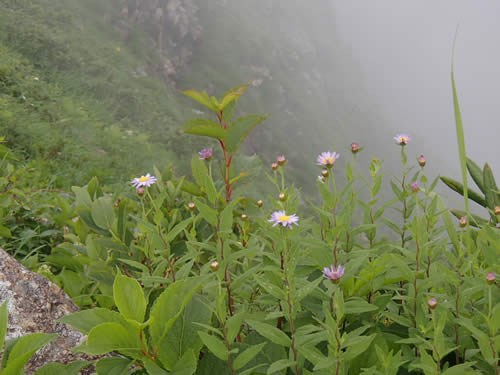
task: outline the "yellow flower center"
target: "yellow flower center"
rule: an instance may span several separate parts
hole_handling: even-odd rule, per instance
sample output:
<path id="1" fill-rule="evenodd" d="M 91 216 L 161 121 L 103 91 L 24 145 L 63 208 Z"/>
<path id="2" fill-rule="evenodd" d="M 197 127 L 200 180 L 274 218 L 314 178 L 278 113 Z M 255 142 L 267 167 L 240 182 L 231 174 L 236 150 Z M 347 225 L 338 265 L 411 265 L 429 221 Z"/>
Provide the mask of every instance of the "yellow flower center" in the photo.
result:
<path id="1" fill-rule="evenodd" d="M 333 164 L 335 162 L 334 158 L 330 156 L 331 157 L 326 158 L 326 163 L 329 164 Z"/>
<path id="2" fill-rule="evenodd" d="M 145 182 L 149 180 L 149 177 L 143 176 L 144 177 L 140 177 L 139 180 L 141 182 Z"/>
<path id="3" fill-rule="evenodd" d="M 288 222 L 290 219 L 290 217 L 285 215 L 286 216 L 280 216 L 278 219 L 283 222 Z"/>
<path id="4" fill-rule="evenodd" d="M 401 137 L 401 138 L 400 142 L 403 143 L 407 143 L 408 142 L 408 138 L 406 137 Z"/>

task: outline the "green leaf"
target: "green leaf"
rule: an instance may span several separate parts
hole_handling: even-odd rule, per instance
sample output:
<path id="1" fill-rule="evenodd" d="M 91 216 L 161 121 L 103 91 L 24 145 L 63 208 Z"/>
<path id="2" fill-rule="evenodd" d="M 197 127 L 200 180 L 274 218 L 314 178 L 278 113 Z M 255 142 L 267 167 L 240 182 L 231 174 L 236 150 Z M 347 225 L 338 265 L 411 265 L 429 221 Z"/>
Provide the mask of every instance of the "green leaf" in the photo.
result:
<path id="1" fill-rule="evenodd" d="M 222 141 L 226 138 L 227 134 L 226 129 L 222 128 L 219 124 L 210 120 L 204 119 L 193 119 L 184 124 L 184 132 L 188 134 L 192 134 L 197 135 L 204 136 L 217 139 Z"/>
<path id="2" fill-rule="evenodd" d="M 6 332 L 7 334 L 8 320 L 8 300 L 5 300 L 3 304 L 0 307 L 0 352 L 2 351 L 4 343 Z"/>
<path id="3" fill-rule="evenodd" d="M 217 211 L 211 208 L 205 204 L 199 199 L 195 199 L 195 204 L 201 215 L 209 224 L 215 227 L 217 227 Z"/>
<path id="4" fill-rule="evenodd" d="M 200 352 L 198 351 L 188 350 L 180 359 L 173 368 L 169 374 L 176 375 L 193 375 L 196 371 L 197 367 L 198 355 L 194 354 Z"/>
<path id="5" fill-rule="evenodd" d="M 205 178 L 205 184 L 204 184 L 209 202 L 214 206 L 217 199 L 217 191 L 214 184 L 213 179 L 208 175 L 206 175 Z"/>
<path id="6" fill-rule="evenodd" d="M 83 206 L 90 209 L 92 204 L 92 201 L 89 194 L 88 190 L 84 188 L 76 186 L 72 186 L 71 190 L 75 193 L 75 197 L 76 205 L 79 206 Z"/>
<path id="7" fill-rule="evenodd" d="M 347 348 L 343 356 L 345 361 L 350 361 L 352 360 L 361 354 L 366 350 L 367 350 L 374 338 L 375 338 L 376 334 L 368 336 L 360 336 L 356 337 L 352 340 L 347 340 L 342 347 Z"/>
<path id="8" fill-rule="evenodd" d="M 88 354 L 99 355 L 110 353 L 108 352 L 118 351 L 123 354 L 134 353 L 139 353 L 142 347 L 137 333 L 136 335 L 131 325 L 125 329 L 124 325 L 116 323 L 104 323 L 95 327 L 90 331 L 86 345 L 82 345 L 76 348 L 78 350 Z"/>
<path id="9" fill-rule="evenodd" d="M 191 352 L 197 355 L 203 346 L 203 343 L 198 335 L 199 327 L 196 323 L 205 324 L 209 324 L 212 313 L 203 302 L 200 296 L 195 295 L 186 306 L 182 313 L 168 331 L 161 345 L 158 349 L 157 354 L 158 358 L 165 368 L 170 369 L 184 356 Z"/>
<path id="10" fill-rule="evenodd" d="M 12 238 L 12 235 L 10 229 L 2 225 L 0 225 L 0 237 L 11 238 Z"/>
<path id="11" fill-rule="evenodd" d="M 444 183 L 453 190 L 463 196 L 464 195 L 464 191 L 463 184 L 457 181 L 447 177 L 441 176 L 440 177 L 441 181 Z M 473 200 L 480 205 L 484 207 L 486 207 L 486 202 L 484 198 L 476 192 L 470 189 L 468 190 L 469 194 L 469 198 Z"/>
<path id="12" fill-rule="evenodd" d="M 148 358 L 144 358 L 143 360 L 144 366 L 146 370 L 148 375 L 168 375 L 169 373 L 161 368 L 161 367 L 152 360 Z"/>
<path id="13" fill-rule="evenodd" d="M 234 121 L 228 129 L 226 139 L 226 148 L 227 152 L 231 153 L 235 152 L 244 140 L 253 129 L 260 123 L 269 117 L 269 115 L 265 116 L 252 114 L 247 116 L 241 117 Z"/>
<path id="14" fill-rule="evenodd" d="M 123 275 L 119 274 L 115 278 L 113 286 L 113 296 L 118 309 L 123 316 L 128 319 L 132 319 L 138 322 L 142 323 L 144 320 L 146 309 L 146 302 L 143 290 L 138 281 Z"/>
<path id="15" fill-rule="evenodd" d="M 36 371 L 35 375 L 78 375 L 82 369 L 87 367 L 94 362 L 79 360 L 65 365 L 55 362 L 49 363 L 40 368 Z M 108 375 L 123 375 L 121 374 L 114 374 L 111 372 L 109 372 Z"/>
<path id="16" fill-rule="evenodd" d="M 25 365 L 38 349 L 44 346 L 53 340 L 59 335 L 53 334 L 36 333 L 21 337 L 16 342 L 8 355 L 7 363 L 1 374 L 4 375 L 20 375 Z"/>
<path id="17" fill-rule="evenodd" d="M 219 233 L 231 233 L 232 231 L 233 219 L 233 204 L 228 204 L 221 213 L 220 216 L 220 220 Z"/>
<path id="18" fill-rule="evenodd" d="M 359 314 L 367 312 L 374 311 L 378 310 L 378 307 L 369 303 L 366 301 L 360 298 L 352 297 L 354 298 L 350 300 L 345 302 L 344 305 L 345 313 L 348 314 Z"/>
<path id="19" fill-rule="evenodd" d="M 270 375 L 289 367 L 291 368 L 295 366 L 295 362 L 291 360 L 286 359 L 282 359 L 275 362 L 268 368 L 267 375 Z"/>
<path id="20" fill-rule="evenodd" d="M 470 374 L 470 375 L 474 374 L 478 374 L 475 370 L 471 369 L 473 363 L 463 363 L 465 364 L 455 365 L 442 372 L 442 375 L 466 375 Z"/>
<path id="21" fill-rule="evenodd" d="M 471 159 L 467 157 L 466 164 L 469 173 L 474 181 L 478 187 L 483 193 L 484 195 L 485 191 L 485 190 L 483 182 L 483 172 L 479 166 Z"/>
<path id="22" fill-rule="evenodd" d="M 177 281 L 171 284 L 156 300 L 155 304 L 152 309 L 150 317 L 152 321 L 150 325 L 151 340 L 155 351 L 159 350 L 168 337 L 167 334 L 175 322 L 180 316 L 186 306 L 193 296 L 201 286 L 202 279 L 198 278 L 192 278 Z"/>
<path id="23" fill-rule="evenodd" d="M 497 205 L 497 193 L 498 189 L 496 183 L 492 170 L 488 163 L 485 163 L 483 170 L 483 178 L 485 191 L 486 203 L 488 208 L 494 210 Z"/>
<path id="24" fill-rule="evenodd" d="M 247 317 L 247 313 L 244 311 L 240 311 L 231 317 L 226 321 L 227 333 L 227 340 L 232 343 L 240 331 L 242 323 L 245 319 Z"/>
<path id="25" fill-rule="evenodd" d="M 234 361 L 233 368 L 236 370 L 242 368 L 258 354 L 263 348 L 268 343 L 260 343 L 262 344 L 255 345 L 250 347 L 244 351 L 240 353 Z"/>
<path id="26" fill-rule="evenodd" d="M 451 75 L 453 94 L 453 98 L 455 113 L 457 140 L 459 152 L 459 157 L 462 175 L 463 191 L 464 198 L 465 202 L 465 210 L 467 214 L 469 214 L 468 189 L 468 184 L 466 164 L 466 152 L 464 131 L 459 103 L 457 93 L 454 75 L 454 63 L 452 59 L 452 68 Z"/>
<path id="27" fill-rule="evenodd" d="M 185 90 L 187 91 L 182 91 L 180 92 L 187 96 L 196 101 L 204 106 L 209 108 L 215 112 L 218 112 L 218 107 L 214 105 L 205 91 L 201 92 L 201 93 L 194 90 Z"/>
<path id="28" fill-rule="evenodd" d="M 275 327 L 269 324 L 253 320 L 247 320 L 247 323 L 253 328 L 262 336 L 268 339 L 273 343 L 287 347 L 291 346 L 291 341 L 289 337 L 282 331 Z"/>
<path id="29" fill-rule="evenodd" d="M 228 360 L 228 355 L 227 348 L 221 340 L 214 336 L 208 334 L 204 332 L 197 332 L 206 347 L 216 356 L 220 359 L 224 361 Z"/>
<path id="30" fill-rule="evenodd" d="M 232 102 L 239 99 L 244 93 L 248 87 L 250 85 L 248 84 L 244 84 L 231 89 L 226 93 L 224 95 L 221 101 L 219 106 L 219 110 L 224 110 L 226 106 L 230 104 Z"/>
<path id="31" fill-rule="evenodd" d="M 98 361 L 96 365 L 96 370 L 98 375 L 126 375 L 129 369 L 134 362 L 135 361 L 127 358 L 113 357 L 111 358 L 103 358 Z"/>
<path id="32" fill-rule="evenodd" d="M 96 200 L 92 203 L 91 212 L 92 218 L 96 225 L 103 229 L 108 229 L 108 230 L 112 229 L 114 220 L 114 215 L 112 202 L 110 197 L 101 197 Z"/>
<path id="33" fill-rule="evenodd" d="M 108 322 L 125 323 L 125 321 L 122 316 L 118 313 L 105 308 L 94 308 L 92 309 L 86 310 L 78 312 L 68 315 L 61 317 L 58 321 L 69 325 L 87 335 L 92 329 L 100 324 Z"/>
<path id="34" fill-rule="evenodd" d="M 193 219 L 192 218 L 188 218 L 175 225 L 168 233 L 165 237 L 165 241 L 170 244 L 175 238 L 180 233 L 191 223 L 192 223 Z"/>

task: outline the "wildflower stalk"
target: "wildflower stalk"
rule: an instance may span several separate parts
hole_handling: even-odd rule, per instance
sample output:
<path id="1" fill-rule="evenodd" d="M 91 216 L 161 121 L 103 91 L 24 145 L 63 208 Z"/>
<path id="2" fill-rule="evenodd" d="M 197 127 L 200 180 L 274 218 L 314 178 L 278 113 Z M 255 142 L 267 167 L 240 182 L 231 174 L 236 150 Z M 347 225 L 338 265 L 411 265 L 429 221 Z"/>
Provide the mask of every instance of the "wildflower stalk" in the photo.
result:
<path id="1" fill-rule="evenodd" d="M 407 157 L 405 149 L 405 148 L 404 144 L 401 148 L 401 153 L 403 168 L 403 175 L 401 183 L 401 187 L 403 196 L 403 224 L 401 236 L 401 247 L 404 248 L 406 243 L 406 239 L 405 237 L 406 233 L 407 215 L 407 204 L 406 189 L 405 182 L 407 174 L 406 166 L 407 164 Z"/>
<path id="2" fill-rule="evenodd" d="M 295 335 L 294 312 L 292 298 L 292 294 L 291 285 L 289 281 L 288 264 L 290 256 L 290 249 L 288 241 L 286 234 L 284 234 L 285 242 L 285 253 L 283 258 L 283 262 L 284 282 L 287 294 L 287 301 L 290 327 L 291 335 L 291 349 L 293 354 L 293 358 L 295 363 L 295 374 L 300 375 L 297 359 L 298 359 L 298 355 L 297 350 L 295 346 Z"/>
<path id="3" fill-rule="evenodd" d="M 497 353 L 495 347 L 495 331 L 491 322 L 492 304 L 492 293 L 493 283 L 489 285 L 488 286 L 488 313 L 487 320 L 490 330 L 490 338 L 489 342 L 491 350 L 492 350 L 493 358 L 496 359 L 497 357 Z M 494 362 L 495 375 L 499 375 L 499 372 L 498 361 Z"/>
<path id="4" fill-rule="evenodd" d="M 437 333 L 436 318 L 434 309 L 431 309 L 432 318 L 434 330 L 433 351 L 437 359 L 436 368 L 437 374 L 440 374 L 441 371 L 440 366 L 440 362 L 441 360 L 440 355 L 438 351 L 436 343 L 437 339 L 437 337 L 436 339 Z"/>

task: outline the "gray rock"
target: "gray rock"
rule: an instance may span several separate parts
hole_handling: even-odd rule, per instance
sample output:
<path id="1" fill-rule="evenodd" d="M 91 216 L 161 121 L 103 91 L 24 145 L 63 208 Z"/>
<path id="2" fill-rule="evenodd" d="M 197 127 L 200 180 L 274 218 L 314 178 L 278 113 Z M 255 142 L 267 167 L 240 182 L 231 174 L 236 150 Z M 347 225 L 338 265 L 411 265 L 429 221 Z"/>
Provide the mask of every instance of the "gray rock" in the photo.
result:
<path id="1" fill-rule="evenodd" d="M 82 333 L 62 323 L 58 323 L 56 320 L 67 314 L 79 311 L 78 307 L 71 300 L 59 287 L 43 277 L 25 268 L 0 248 L 0 303 L 8 300 L 9 324 L 6 338 L 10 339 L 32 333 L 56 333 L 60 336 L 48 345 L 38 351 L 26 365 L 25 370 L 27 375 L 32 374 L 40 367 L 47 363 L 52 362 L 68 363 L 80 359 L 89 360 L 94 359 L 80 353 L 73 353 L 70 349 L 84 341 L 85 337 Z M 94 370 L 89 368 L 85 373 L 89 373 Z"/>

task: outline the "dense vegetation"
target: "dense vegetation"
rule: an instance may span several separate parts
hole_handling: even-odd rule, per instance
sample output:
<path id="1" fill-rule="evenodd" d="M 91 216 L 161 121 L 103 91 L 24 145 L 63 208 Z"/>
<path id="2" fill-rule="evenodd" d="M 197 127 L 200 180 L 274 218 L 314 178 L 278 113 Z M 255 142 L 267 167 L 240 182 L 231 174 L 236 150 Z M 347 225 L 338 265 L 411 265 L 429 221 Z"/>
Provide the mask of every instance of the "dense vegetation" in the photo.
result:
<path id="1" fill-rule="evenodd" d="M 196 102 L 199 118 L 192 119 L 191 104 L 152 73 L 141 70 L 144 55 L 153 71 L 158 54 L 147 46 L 148 30 L 137 29 L 125 46 L 105 25 L 113 22 L 114 2 L 0 0 L 0 122 L 1 138 L 0 153 L 0 245 L 27 266 L 60 285 L 83 310 L 61 320 L 88 335 L 88 340 L 74 350 L 97 355 L 116 353 L 95 362 L 98 374 L 410 374 L 498 374 L 500 345 L 499 234 L 500 194 L 490 167 L 481 168 L 466 156 L 460 112 L 454 85 L 455 109 L 463 181 L 441 178 L 449 186 L 464 196 L 464 210 L 454 210 L 457 221 L 435 190 L 440 179 L 426 176 L 425 157 L 408 159 L 407 149 L 420 147 L 403 133 L 385 141 L 401 151 L 401 173 L 398 179 L 383 176 L 384 162 L 374 158 L 365 166 L 358 161 L 363 145 L 343 145 L 352 155 L 317 149 L 317 160 L 305 158 L 291 169 L 286 152 L 268 168 L 262 168 L 258 156 L 244 156 L 243 141 L 269 120 L 267 115 L 238 115 L 236 108 L 249 85 L 238 86 L 217 99 L 203 92 L 183 91 Z M 33 352 L 54 338 L 50 335 L 38 335 L 5 344 L 1 373 L 18 374 Z M 65 366 L 50 364 L 38 374 L 74 374 L 92 362 L 78 362 Z M 317 167 L 317 201 L 303 193 L 302 174 Z M 198 64 L 186 80 L 193 85 L 210 76 L 210 65 Z M 258 107 L 273 93 L 273 89 L 260 96 L 255 88 L 246 105 Z M 7 304 L 0 307 L 0 348 L 7 325 Z M 262 143 L 276 144 L 287 129 L 279 126 Z M 469 214 L 469 198 L 484 207 L 484 218 Z M 210 80 L 223 86 L 240 77 L 228 75 Z M 467 186 L 469 172 L 481 194 Z M 393 196 L 387 200 L 381 187 L 391 186 Z M 229 71 L 224 54 L 217 63 Z M 102 20 L 89 15 L 107 14 Z"/>

